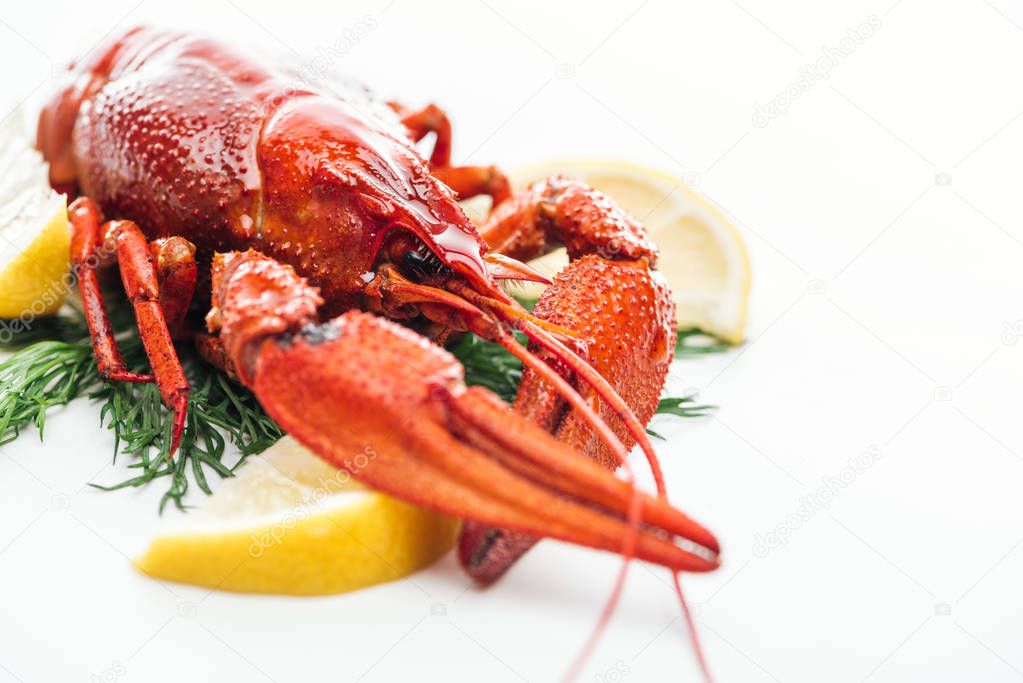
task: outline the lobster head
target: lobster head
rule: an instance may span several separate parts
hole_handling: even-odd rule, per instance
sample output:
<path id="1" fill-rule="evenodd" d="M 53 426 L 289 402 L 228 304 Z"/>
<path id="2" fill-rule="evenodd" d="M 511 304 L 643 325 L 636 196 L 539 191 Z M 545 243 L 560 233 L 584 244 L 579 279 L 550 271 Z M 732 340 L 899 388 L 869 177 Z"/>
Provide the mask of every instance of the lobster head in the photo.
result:
<path id="1" fill-rule="evenodd" d="M 336 301 L 341 309 L 355 303 L 345 294 L 358 293 L 362 307 L 381 309 L 393 317 L 430 316 L 440 292 L 467 287 L 474 293 L 503 302 L 510 301 L 497 279 L 545 280 L 520 262 L 490 252 L 460 205 L 454 192 L 431 174 L 429 167 L 395 119 L 373 109 L 372 103 L 314 95 L 287 98 L 271 115 L 262 134 L 259 163 L 264 175 L 264 251 L 288 250 L 278 255 L 308 274 L 323 292 L 328 312 Z"/>

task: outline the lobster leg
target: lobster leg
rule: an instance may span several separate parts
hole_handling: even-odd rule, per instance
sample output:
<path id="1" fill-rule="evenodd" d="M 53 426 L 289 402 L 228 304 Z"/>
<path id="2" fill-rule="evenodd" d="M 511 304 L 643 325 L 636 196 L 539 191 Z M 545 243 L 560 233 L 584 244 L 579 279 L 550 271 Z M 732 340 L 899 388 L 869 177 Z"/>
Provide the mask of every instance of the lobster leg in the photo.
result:
<path id="1" fill-rule="evenodd" d="M 115 339 L 98 279 L 97 270 L 101 260 L 100 246 L 103 242 L 101 231 L 102 218 L 98 207 L 93 201 L 86 198 L 79 198 L 69 206 L 69 218 L 72 232 L 71 249 L 71 266 L 78 280 L 84 313 L 89 330 L 99 373 L 103 378 L 113 381 L 144 382 L 152 381 L 153 375 L 141 374 L 128 371 Z"/>
<path id="2" fill-rule="evenodd" d="M 157 272 L 159 291 L 159 304 L 172 337 L 179 338 L 186 334 L 185 319 L 195 291 L 197 276 L 197 265 L 195 259 L 195 246 L 181 237 L 174 236 L 155 240 L 149 244 Z"/>
<path id="3" fill-rule="evenodd" d="M 175 349 L 160 301 L 160 285 L 149 244 L 138 225 L 130 221 L 110 221 L 106 228 L 106 238 L 115 244 L 123 285 L 135 312 L 137 326 L 164 403 L 175 415 L 173 427 L 170 454 L 176 451 L 184 428 L 190 388 Z"/>
<path id="4" fill-rule="evenodd" d="M 430 159 L 430 167 L 450 167 L 450 161 L 452 141 L 452 128 L 449 119 L 444 111 L 436 105 L 431 103 L 419 110 L 408 110 L 396 103 L 391 103 L 401 118 L 402 123 L 408 131 L 410 136 L 415 142 L 419 142 L 429 134 L 434 133 L 436 137 Z"/>
<path id="5" fill-rule="evenodd" d="M 490 196 L 495 207 L 511 197 L 511 188 L 510 183 L 506 175 L 494 166 L 462 166 L 460 167 L 441 167 L 430 169 L 433 175 L 454 190 L 460 199 L 466 199 L 481 195 Z"/>
<path id="6" fill-rule="evenodd" d="M 656 258 L 656 247 L 646 239 L 644 228 L 603 195 L 575 181 L 558 178 L 540 182 L 496 209 L 481 233 L 517 258 L 530 259 L 566 243 L 573 259 L 541 296 L 533 311 L 535 316 L 589 340 L 575 346 L 578 353 L 610 383 L 644 425 L 653 414 L 673 355 L 674 314 L 670 292 L 663 278 L 649 267 Z M 515 410 L 611 470 L 620 463 L 577 412 L 570 409 L 555 389 L 528 368 L 524 373 L 515 402 Z M 485 584 L 496 580 L 539 539 L 527 535 L 467 521 L 459 543 L 459 556 L 468 574 Z M 628 448 L 636 441 L 608 405 L 601 406 L 601 417 Z M 577 380 L 564 365 L 546 355 L 546 359 L 574 384 L 587 400 L 596 401 L 593 390 Z"/>
<path id="7" fill-rule="evenodd" d="M 717 542 L 709 532 L 661 499 L 644 495 L 515 413 L 488 390 L 463 385 L 461 366 L 450 354 L 406 328 L 364 312 L 350 311 L 325 323 L 318 323 L 319 294 L 290 268 L 255 252 L 217 254 L 213 274 L 213 305 L 207 320 L 212 333 L 218 331 L 243 383 L 252 388 L 264 409 L 289 433 L 317 454 L 374 488 L 422 506 L 456 516 L 620 553 L 632 537 L 636 557 L 680 570 L 709 571 L 717 566 Z M 624 520 L 634 502 L 638 500 L 639 530 Z"/>
<path id="8" fill-rule="evenodd" d="M 110 380 L 143 381 L 155 379 L 165 405 L 175 413 L 170 452 L 176 452 L 185 423 L 189 388 L 182 366 L 175 350 L 160 301 L 159 279 L 150 246 L 140 228 L 131 221 L 111 221 L 100 227 L 100 213 L 95 203 L 87 199 L 78 199 L 69 209 L 73 230 L 73 260 L 81 282 L 80 287 L 101 374 Z M 95 271 L 98 254 L 98 246 L 101 242 L 113 245 L 118 262 L 125 291 L 132 304 L 141 338 L 154 375 L 136 375 L 126 371 L 109 323 Z M 173 300 L 175 310 L 188 306 Z M 175 281 L 182 279 L 177 275 L 172 275 Z"/>
<path id="9" fill-rule="evenodd" d="M 417 143 L 431 133 L 436 135 L 430 159 L 431 174 L 456 192 L 460 200 L 482 195 L 491 196 L 493 206 L 500 204 L 511 196 L 511 187 L 506 175 L 494 166 L 451 166 L 452 126 L 446 114 L 442 109 L 431 103 L 419 110 L 409 111 L 397 104 L 392 103 L 413 140 Z"/>
<path id="10" fill-rule="evenodd" d="M 211 365 L 224 373 L 231 379 L 235 381 L 240 381 L 222 340 L 219 336 L 203 333 L 197 333 L 194 340 L 196 349 L 200 356 Z"/>
<path id="11" fill-rule="evenodd" d="M 578 181 L 560 176 L 556 176 L 535 183 L 495 209 L 480 233 L 491 249 L 518 260 L 529 260 L 564 245 L 572 259 L 588 254 L 596 254 L 607 260 L 637 259 L 644 256 L 652 267 L 656 263 L 657 247 L 648 237 L 644 226 L 619 207 L 607 196 Z"/>

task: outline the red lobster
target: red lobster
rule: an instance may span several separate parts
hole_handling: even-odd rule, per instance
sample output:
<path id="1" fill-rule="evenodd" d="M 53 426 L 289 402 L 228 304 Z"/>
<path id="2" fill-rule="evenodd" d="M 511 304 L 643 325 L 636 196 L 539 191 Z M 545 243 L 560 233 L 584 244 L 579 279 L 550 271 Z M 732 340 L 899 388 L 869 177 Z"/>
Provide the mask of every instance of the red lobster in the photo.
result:
<path id="1" fill-rule="evenodd" d="M 108 380 L 155 381 L 168 408 L 175 412 L 174 448 L 183 428 L 189 388 L 174 347 L 197 289 L 210 297 L 206 332 L 195 335 L 200 353 L 250 387 L 267 412 L 304 445 L 368 485 L 395 496 L 467 520 L 458 550 L 467 572 L 483 582 L 495 579 L 539 537 L 551 537 L 661 564 L 675 571 L 710 571 L 719 565 L 715 536 L 668 503 L 645 431 L 673 356 L 674 308 L 665 280 L 653 269 L 658 253 L 643 227 L 605 196 L 573 180 L 555 176 L 513 195 L 505 176 L 492 167 L 452 167 L 451 128 L 445 113 L 431 104 L 418 112 L 380 104 L 360 91 L 304 85 L 285 70 L 263 67 L 208 39 L 137 28 L 94 51 L 41 113 L 37 137 L 56 188 L 83 195 L 71 205 L 72 256 L 100 370 Z M 464 330 L 501 344 L 521 359 L 526 369 L 513 410 L 488 390 L 463 384 L 463 368 L 438 344 Z M 115 253 L 152 369 L 152 376 L 128 371 L 111 332 L 95 272 L 104 246 Z M 520 261 L 534 257 L 565 244 L 572 261 L 547 289 L 531 314 L 497 285 L 499 279 L 544 280 Z M 660 495 L 649 497 L 612 473 L 638 442 L 654 466 Z M 479 230 L 470 222 L 456 200 L 482 194 L 493 198 L 492 214 Z M 413 145 L 432 132 L 436 138 L 428 162 Z M 358 468 L 345 457 L 370 447 L 377 456 Z M 517 343 L 508 330 L 519 329 L 531 340 L 528 350 Z"/>

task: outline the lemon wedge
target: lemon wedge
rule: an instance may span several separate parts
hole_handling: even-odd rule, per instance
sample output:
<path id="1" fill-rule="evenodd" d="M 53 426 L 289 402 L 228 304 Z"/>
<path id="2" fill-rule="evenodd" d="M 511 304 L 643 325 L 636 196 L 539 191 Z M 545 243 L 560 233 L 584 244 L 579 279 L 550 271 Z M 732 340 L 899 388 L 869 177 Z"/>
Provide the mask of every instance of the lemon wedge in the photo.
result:
<path id="1" fill-rule="evenodd" d="M 460 522 L 368 490 L 297 443 L 292 437 L 285 437 L 261 455 L 249 458 L 233 479 L 225 480 L 204 505 L 179 519 L 177 523 L 156 538 L 136 564 L 141 571 L 156 578 L 231 591 L 296 595 L 320 595 L 342 593 L 408 576 L 434 562 L 453 546 Z M 358 467 L 361 459 L 372 455 L 355 456 L 354 467 Z"/>
<path id="2" fill-rule="evenodd" d="M 751 272 L 747 248 L 741 235 L 723 212 L 681 180 L 656 170 L 617 161 L 562 161 L 524 168 L 511 174 L 512 183 L 518 188 L 551 175 L 562 174 L 576 178 L 609 195 L 623 208 L 646 225 L 661 251 L 657 267 L 669 281 L 676 304 L 679 328 L 698 328 L 731 343 L 740 343 L 744 337 L 751 280 Z M 568 261 L 563 249 L 531 262 L 540 273 L 553 277 Z M 527 285 L 526 296 L 538 296 L 543 286 Z"/>
<path id="3" fill-rule="evenodd" d="M 54 192 L 49 186 L 47 166 L 26 135 L 19 116 L 15 112 L 0 127 L 0 318 L 19 318 L 25 321 L 54 313 L 62 304 L 69 288 L 69 260 L 70 240 L 65 197 Z"/>

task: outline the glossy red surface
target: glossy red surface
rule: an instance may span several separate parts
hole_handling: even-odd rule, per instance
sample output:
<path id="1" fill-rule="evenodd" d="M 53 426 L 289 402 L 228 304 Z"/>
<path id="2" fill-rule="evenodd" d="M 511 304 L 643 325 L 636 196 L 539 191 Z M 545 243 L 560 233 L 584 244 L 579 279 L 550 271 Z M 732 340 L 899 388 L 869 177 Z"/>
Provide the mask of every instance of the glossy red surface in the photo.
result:
<path id="1" fill-rule="evenodd" d="M 284 70 L 261 66 L 223 45 L 198 37 L 142 29 L 132 30 L 92 53 L 96 56 L 76 66 L 74 81 L 53 98 L 40 117 L 38 145 L 51 164 L 51 183 L 64 187 L 75 185 L 98 202 L 108 217 L 134 219 L 150 238 L 180 235 L 197 245 L 199 258 L 207 264 L 214 251 L 254 248 L 292 266 L 322 289 L 328 315 L 357 305 L 364 282 L 361 276 L 371 269 L 385 233 L 398 228 L 412 231 L 446 264 L 483 291 L 497 291 L 481 256 L 487 248 L 447 187 L 434 178 L 393 114 L 356 91 L 311 88 Z"/>

